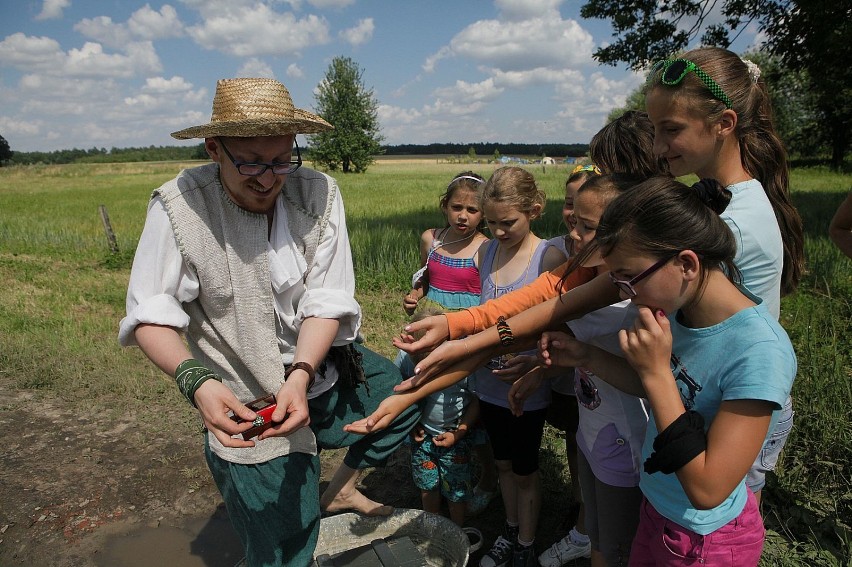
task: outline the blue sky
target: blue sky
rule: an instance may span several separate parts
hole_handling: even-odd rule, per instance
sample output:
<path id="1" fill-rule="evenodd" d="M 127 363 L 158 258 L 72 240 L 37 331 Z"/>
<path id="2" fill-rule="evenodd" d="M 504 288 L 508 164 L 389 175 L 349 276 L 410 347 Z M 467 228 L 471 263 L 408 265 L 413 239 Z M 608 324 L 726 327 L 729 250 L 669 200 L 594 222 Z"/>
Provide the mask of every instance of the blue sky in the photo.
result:
<path id="1" fill-rule="evenodd" d="M 351 57 L 363 70 L 364 84 L 375 92 L 383 137 L 388 144 L 447 142 L 586 143 L 604 123 L 606 115 L 640 84 L 641 77 L 623 67 L 600 66 L 591 58 L 594 50 L 612 39 L 608 21 L 580 19 L 581 0 L 434 0 L 427 2 L 408 0 L 172 0 L 168 2 L 124 0 L 5 0 L 0 3 L 0 133 L 16 151 L 51 151 L 56 149 L 189 144 L 172 139 L 169 132 L 208 121 L 217 78 L 244 76 L 272 77 L 286 84 L 297 107 L 314 110 L 314 91 L 335 55 Z"/>

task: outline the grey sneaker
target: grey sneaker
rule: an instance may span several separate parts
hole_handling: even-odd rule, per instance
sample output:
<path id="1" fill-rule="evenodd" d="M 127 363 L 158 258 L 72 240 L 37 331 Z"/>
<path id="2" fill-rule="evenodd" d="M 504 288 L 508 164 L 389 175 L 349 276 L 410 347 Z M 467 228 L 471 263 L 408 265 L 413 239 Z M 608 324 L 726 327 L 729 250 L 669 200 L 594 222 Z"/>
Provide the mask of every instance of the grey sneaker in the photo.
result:
<path id="1" fill-rule="evenodd" d="M 506 567 L 512 560 L 515 547 L 515 544 L 502 536 L 499 536 L 492 547 L 485 556 L 482 557 L 478 567 Z"/>
<path id="2" fill-rule="evenodd" d="M 533 545 L 526 546 L 516 545 L 513 555 L 512 567 L 536 567 L 535 551 Z"/>
<path id="3" fill-rule="evenodd" d="M 590 558 L 591 552 L 591 546 L 588 540 L 584 543 L 576 541 L 577 538 L 571 536 L 577 532 L 573 529 L 565 537 L 555 543 L 537 558 L 541 567 L 560 567 L 570 561 L 579 558 Z"/>

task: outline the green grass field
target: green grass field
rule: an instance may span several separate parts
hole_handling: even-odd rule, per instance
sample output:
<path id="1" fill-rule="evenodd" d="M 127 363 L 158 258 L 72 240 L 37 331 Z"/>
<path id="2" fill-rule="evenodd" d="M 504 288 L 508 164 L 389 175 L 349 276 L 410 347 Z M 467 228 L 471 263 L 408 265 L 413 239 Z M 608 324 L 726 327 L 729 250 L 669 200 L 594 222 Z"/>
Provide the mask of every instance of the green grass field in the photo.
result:
<path id="1" fill-rule="evenodd" d="M 135 349 L 120 349 L 116 338 L 133 251 L 142 228 L 150 192 L 187 164 L 158 163 L 0 168 L 0 272 L 5 292 L 0 297 L 0 383 L 5 389 L 37 389 L 72 404 L 87 404 L 109 411 L 116 399 L 141 406 L 182 403 L 172 384 Z M 798 292 L 782 301 L 782 322 L 792 338 L 799 358 L 799 371 L 794 387 L 795 427 L 775 475 L 770 475 L 764 509 L 769 534 L 762 565 L 848 565 L 852 559 L 852 428 L 849 421 L 852 404 L 852 264 L 826 238 L 827 225 L 835 209 L 852 185 L 852 176 L 817 167 L 792 170 L 792 193 L 805 222 L 808 272 Z M 448 181 L 466 166 L 425 162 L 379 161 L 364 175 L 338 176 L 346 207 L 358 283 L 358 298 L 365 310 L 365 335 L 369 346 L 391 357 L 390 339 L 405 321 L 400 302 L 418 262 L 417 238 L 424 229 L 442 225 L 437 199 Z M 560 234 L 562 190 L 567 166 L 529 166 L 549 198 L 543 218 L 532 226 L 542 238 Z M 555 435 L 547 435 L 543 449 L 547 482 L 559 484 L 565 471 L 564 451 Z M 120 251 L 111 254 L 97 207 L 106 206 Z M 476 164 L 471 168 L 487 177 L 496 166 Z"/>

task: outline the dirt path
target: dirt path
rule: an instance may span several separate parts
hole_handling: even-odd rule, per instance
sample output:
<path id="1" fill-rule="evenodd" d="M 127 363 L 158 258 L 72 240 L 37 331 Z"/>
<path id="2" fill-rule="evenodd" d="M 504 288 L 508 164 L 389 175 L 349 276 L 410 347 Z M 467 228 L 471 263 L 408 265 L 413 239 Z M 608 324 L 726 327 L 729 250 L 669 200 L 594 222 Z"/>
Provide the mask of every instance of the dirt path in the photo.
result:
<path id="1" fill-rule="evenodd" d="M 41 392 L 7 393 L 0 409 L 0 445 L 2 452 L 0 484 L 0 565 L 88 567 L 151 565 L 227 567 L 235 564 L 241 552 L 203 458 L 199 430 L 184 407 L 143 409 L 111 417 L 117 412 L 100 408 L 75 408 L 64 404 Z M 366 472 L 361 479 L 362 488 L 373 498 L 400 508 L 419 508 L 419 498 L 411 482 L 406 450 L 401 450 L 385 468 Z M 503 522 L 499 501 L 469 523 L 481 529 L 488 545 Z M 543 510 L 539 539 L 545 547 L 554 540 L 564 521 L 553 521 L 553 514 Z M 323 453 L 323 480 L 342 458 L 341 450 Z"/>

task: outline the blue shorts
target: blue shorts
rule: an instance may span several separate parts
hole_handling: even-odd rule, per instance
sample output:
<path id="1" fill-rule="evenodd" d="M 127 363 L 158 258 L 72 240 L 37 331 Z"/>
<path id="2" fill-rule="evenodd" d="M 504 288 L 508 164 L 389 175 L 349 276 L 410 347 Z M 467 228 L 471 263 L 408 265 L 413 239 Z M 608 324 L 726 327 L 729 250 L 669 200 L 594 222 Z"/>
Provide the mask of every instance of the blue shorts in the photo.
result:
<path id="1" fill-rule="evenodd" d="M 472 494 L 471 449 L 473 445 L 472 441 L 466 436 L 459 440 L 452 447 L 441 447 L 434 445 L 433 436 L 427 434 L 425 439 L 420 443 L 412 442 L 411 460 L 413 481 L 420 491 L 432 491 L 439 490 L 441 495 L 451 502 L 459 502 L 468 500 Z"/>
<path id="2" fill-rule="evenodd" d="M 794 415 L 791 398 L 788 396 L 778 420 L 769 437 L 762 447 L 746 478 L 746 484 L 752 492 L 760 491 L 766 484 L 766 473 L 775 469 L 780 455 L 792 428 Z"/>

